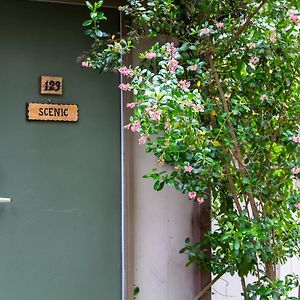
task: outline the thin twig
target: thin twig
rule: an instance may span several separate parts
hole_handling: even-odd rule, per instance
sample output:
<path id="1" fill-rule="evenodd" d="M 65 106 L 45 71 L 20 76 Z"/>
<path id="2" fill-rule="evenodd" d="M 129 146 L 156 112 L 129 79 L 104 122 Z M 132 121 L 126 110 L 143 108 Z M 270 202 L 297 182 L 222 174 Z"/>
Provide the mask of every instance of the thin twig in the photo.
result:
<path id="1" fill-rule="evenodd" d="M 203 288 L 203 290 L 197 294 L 194 298 L 194 300 L 200 300 L 209 290 L 226 272 L 225 270 L 224 272 L 223 272 L 215 277 L 210 283 Z"/>
<path id="2" fill-rule="evenodd" d="M 242 208 L 239 201 L 235 187 L 233 179 L 230 173 L 230 171 L 227 165 L 225 163 L 224 167 L 227 177 L 228 177 L 229 187 L 233 196 L 235 204 L 240 215 L 242 215 Z"/>
<path id="3" fill-rule="evenodd" d="M 228 118 L 227 123 L 227 124 L 229 128 L 230 135 L 233 141 L 234 147 L 234 154 L 238 162 L 239 168 L 241 173 L 243 177 L 249 178 L 250 177 L 246 168 L 243 162 L 242 156 L 233 124 L 231 122 Z M 207 53 L 207 58 L 211 68 L 213 76 L 214 76 L 215 80 L 223 106 L 224 111 L 229 114 L 229 109 L 225 94 L 217 71 L 211 53 Z M 259 214 L 258 209 L 256 205 L 252 191 L 251 190 L 247 193 L 248 195 L 254 218 L 259 218 Z"/>
<path id="4" fill-rule="evenodd" d="M 249 16 L 243 25 L 238 29 L 229 42 L 230 45 L 234 40 L 235 40 L 250 26 L 251 22 L 251 21 L 260 10 L 269 0 L 263 0 L 259 6 L 253 11 L 253 13 L 249 15 Z"/>

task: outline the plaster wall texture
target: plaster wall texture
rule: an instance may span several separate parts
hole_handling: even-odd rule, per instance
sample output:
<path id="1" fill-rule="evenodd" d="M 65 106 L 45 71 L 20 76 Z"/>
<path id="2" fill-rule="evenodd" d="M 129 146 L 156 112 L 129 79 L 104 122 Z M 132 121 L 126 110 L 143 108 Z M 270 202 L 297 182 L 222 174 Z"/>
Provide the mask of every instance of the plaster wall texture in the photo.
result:
<path id="1" fill-rule="evenodd" d="M 191 235 L 192 206 L 190 201 L 180 193 L 169 187 L 164 188 L 160 193 L 153 190 L 153 181 L 150 179 L 143 179 L 142 177 L 157 165 L 155 158 L 145 152 L 144 146 L 139 146 L 135 137 L 134 154 L 134 244 L 134 277 L 135 283 L 140 289 L 139 300 L 192 300 L 194 295 L 193 278 L 193 268 L 186 268 L 185 266 L 187 259 L 186 255 L 179 254 L 179 250 L 183 247 L 185 238 Z"/>

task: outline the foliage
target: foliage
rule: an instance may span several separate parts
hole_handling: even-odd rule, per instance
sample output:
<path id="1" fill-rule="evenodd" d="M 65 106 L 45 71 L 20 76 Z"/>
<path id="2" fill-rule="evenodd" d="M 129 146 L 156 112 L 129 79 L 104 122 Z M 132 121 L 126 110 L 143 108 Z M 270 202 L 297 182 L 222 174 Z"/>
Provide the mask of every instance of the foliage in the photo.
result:
<path id="1" fill-rule="evenodd" d="M 137 299 L 137 297 L 140 291 L 139 287 L 135 286 L 134 289 L 134 299 Z"/>
<path id="2" fill-rule="evenodd" d="M 82 64 L 101 71 L 118 70 L 127 81 L 119 86 L 122 91 L 133 92 L 134 102 L 127 104 L 134 112 L 126 128 L 140 133 L 139 144 L 146 144 L 146 152 L 154 152 L 160 166 L 167 164 L 172 167 L 172 172 L 154 170 L 144 177 L 154 178 L 154 189 L 160 191 L 167 184 L 172 186 L 200 205 L 211 200 L 211 212 L 215 227 L 201 242 L 194 244 L 187 238 L 185 247 L 180 251 L 189 254 L 189 264 L 194 263 L 219 276 L 227 272 L 240 275 L 245 299 L 289 299 L 289 291 L 299 283 L 293 275 L 288 275 L 284 281 L 278 279 L 275 266 L 300 253 L 300 199 L 299 190 L 295 183 L 300 173 L 300 140 L 299 119 L 300 115 L 299 88 L 299 30 L 298 1 L 272 0 L 255 1 L 219 0 L 150 0 L 146 1 L 132 0 L 121 10 L 133 20 L 126 37 L 104 33 L 100 29 L 104 16 L 99 9 L 103 1 L 96 1 L 93 5 L 87 2 L 92 17 L 83 24 L 88 27 L 87 33 L 93 40 L 92 48 Z M 145 52 L 140 54 L 140 65 L 133 68 L 122 64 L 122 55 L 129 53 L 140 38 L 157 37 L 157 42 Z M 245 278 L 251 274 L 258 279 L 246 287 Z M 163 34 L 169 42 L 159 42 Z"/>

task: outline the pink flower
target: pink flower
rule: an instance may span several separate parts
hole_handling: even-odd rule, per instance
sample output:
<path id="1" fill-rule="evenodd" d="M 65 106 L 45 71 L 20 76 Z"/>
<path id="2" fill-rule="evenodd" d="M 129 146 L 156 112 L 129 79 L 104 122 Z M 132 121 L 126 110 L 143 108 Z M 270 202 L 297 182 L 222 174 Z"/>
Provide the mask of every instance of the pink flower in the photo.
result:
<path id="1" fill-rule="evenodd" d="M 171 126 L 170 123 L 166 122 L 164 126 L 165 130 L 170 131 L 171 130 Z"/>
<path id="2" fill-rule="evenodd" d="M 128 125 L 124 125 L 123 128 L 127 130 L 130 129 L 131 125 L 132 124 L 126 124 Z"/>
<path id="3" fill-rule="evenodd" d="M 133 75 L 133 70 L 130 68 L 126 68 L 128 67 L 124 66 L 118 69 L 118 70 L 121 75 L 126 76 L 132 77 Z"/>
<path id="4" fill-rule="evenodd" d="M 300 210 L 300 203 L 298 203 L 294 206 L 299 210 Z"/>
<path id="5" fill-rule="evenodd" d="M 257 46 L 257 44 L 253 42 L 249 44 L 249 48 L 252 49 L 256 48 Z"/>
<path id="6" fill-rule="evenodd" d="M 175 73 L 177 68 L 178 68 L 179 62 L 175 59 L 171 59 L 168 64 L 168 68 L 171 73 Z"/>
<path id="7" fill-rule="evenodd" d="M 125 84 L 126 83 L 122 83 L 119 85 L 119 89 L 123 91 L 131 91 L 132 89 L 131 85 L 129 83 Z"/>
<path id="8" fill-rule="evenodd" d="M 174 45 L 174 43 L 167 43 L 167 50 L 166 48 L 167 55 L 169 58 L 173 58 L 177 55 L 178 51 L 177 53 L 177 49 Z"/>
<path id="9" fill-rule="evenodd" d="M 197 195 L 196 192 L 189 192 L 188 195 L 190 200 L 194 200 L 195 199 Z"/>
<path id="10" fill-rule="evenodd" d="M 296 137 L 292 137 L 292 141 L 296 143 L 300 143 L 300 136 L 294 136 Z"/>
<path id="11" fill-rule="evenodd" d="M 192 65 L 188 67 L 187 70 L 190 71 L 197 71 L 198 67 L 197 65 Z"/>
<path id="12" fill-rule="evenodd" d="M 294 168 L 291 169 L 292 174 L 296 175 L 300 173 L 300 168 L 298 167 Z"/>
<path id="13" fill-rule="evenodd" d="M 191 84 L 190 81 L 185 80 L 181 80 L 178 84 L 178 85 L 182 90 L 187 91 L 189 88 Z"/>
<path id="14" fill-rule="evenodd" d="M 277 39 L 275 35 L 271 35 L 269 39 L 270 39 L 270 40 L 273 44 L 276 43 Z"/>
<path id="15" fill-rule="evenodd" d="M 136 104 L 137 103 L 133 102 L 131 103 L 127 103 L 126 107 L 131 109 L 135 108 Z"/>
<path id="16" fill-rule="evenodd" d="M 200 104 L 195 104 L 197 105 L 194 104 L 193 106 L 196 111 L 204 112 L 205 111 L 205 107 L 204 106 Z"/>
<path id="17" fill-rule="evenodd" d="M 143 135 L 139 138 L 138 143 L 140 144 L 138 145 L 142 145 L 146 144 L 147 140 L 147 136 Z"/>
<path id="18" fill-rule="evenodd" d="M 260 98 L 262 101 L 267 100 L 268 100 L 268 95 L 266 94 L 262 94 L 260 97 Z"/>
<path id="19" fill-rule="evenodd" d="M 151 119 L 151 120 L 156 121 L 160 121 L 161 113 L 162 115 L 162 110 L 158 109 L 156 110 L 151 110 L 149 111 L 149 115 Z"/>
<path id="20" fill-rule="evenodd" d="M 183 104 L 187 107 L 193 107 L 196 105 L 191 101 L 189 101 Z"/>
<path id="21" fill-rule="evenodd" d="M 290 20 L 297 25 L 300 21 L 297 15 L 293 14 L 290 15 Z"/>
<path id="22" fill-rule="evenodd" d="M 81 63 L 81 66 L 84 68 L 90 68 L 92 66 L 90 62 L 84 61 Z"/>
<path id="23" fill-rule="evenodd" d="M 253 56 L 250 60 L 250 64 L 251 62 L 254 66 L 255 65 L 260 61 L 259 57 L 255 56 Z"/>
<path id="24" fill-rule="evenodd" d="M 205 202 L 204 198 L 200 197 L 202 198 L 197 198 L 197 203 L 198 201 L 199 205 L 203 204 Z"/>
<path id="25" fill-rule="evenodd" d="M 152 105 L 148 105 L 145 109 L 145 112 L 148 113 L 150 112 L 148 111 L 155 110 L 157 107 L 157 105 L 151 106 Z"/>
<path id="26" fill-rule="evenodd" d="M 141 125 L 139 121 L 135 121 L 131 126 L 131 131 L 134 132 L 139 132 L 141 127 Z"/>
<path id="27" fill-rule="evenodd" d="M 210 34 L 211 30 L 212 29 L 207 28 L 203 28 L 202 30 L 201 28 L 201 32 L 203 35 L 207 35 Z"/>
<path id="28" fill-rule="evenodd" d="M 146 53 L 146 57 L 145 55 L 146 59 L 152 60 L 150 59 L 153 59 L 157 57 L 156 53 L 152 52 L 150 52 Z"/>
<path id="29" fill-rule="evenodd" d="M 184 171 L 190 173 L 193 171 L 193 167 L 191 166 L 184 166 Z"/>
<path id="30" fill-rule="evenodd" d="M 218 29 L 222 29 L 224 27 L 224 23 L 223 22 L 220 22 L 216 23 L 216 26 Z"/>

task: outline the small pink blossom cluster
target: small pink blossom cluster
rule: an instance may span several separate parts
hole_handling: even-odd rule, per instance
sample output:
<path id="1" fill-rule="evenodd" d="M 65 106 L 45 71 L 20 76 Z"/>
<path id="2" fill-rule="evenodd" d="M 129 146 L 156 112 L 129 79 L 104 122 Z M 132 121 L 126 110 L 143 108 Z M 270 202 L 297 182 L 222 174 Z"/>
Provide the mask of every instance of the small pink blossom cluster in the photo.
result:
<path id="1" fill-rule="evenodd" d="M 191 166 L 184 166 L 184 171 L 190 173 L 193 171 L 193 167 Z"/>
<path id="2" fill-rule="evenodd" d="M 300 210 L 300 203 L 298 203 L 295 205 L 296 209 Z"/>
<path id="3" fill-rule="evenodd" d="M 194 200 L 197 196 L 197 193 L 195 192 L 189 192 L 188 195 L 190 200 Z"/>
<path id="4" fill-rule="evenodd" d="M 209 35 L 211 31 L 211 29 L 209 28 L 205 28 L 201 29 L 201 34 L 205 35 Z"/>
<path id="5" fill-rule="evenodd" d="M 186 80 L 181 80 L 178 84 L 178 85 L 183 91 L 187 91 L 191 85 L 191 82 Z"/>
<path id="6" fill-rule="evenodd" d="M 300 136 L 294 136 L 296 137 L 292 137 L 292 141 L 296 143 L 300 143 Z"/>
<path id="7" fill-rule="evenodd" d="M 177 49 L 174 44 L 175 43 L 167 43 L 166 46 L 167 44 L 167 48 L 166 50 L 168 58 L 172 59 L 173 58 L 177 55 L 178 55 L 178 53 Z"/>
<path id="8" fill-rule="evenodd" d="M 147 140 L 147 136 L 145 135 L 141 135 L 141 136 L 138 141 L 139 145 L 143 145 L 146 144 Z"/>
<path id="9" fill-rule="evenodd" d="M 224 27 L 224 23 L 222 22 L 218 22 L 217 21 L 216 26 L 218 29 L 222 29 Z"/>
<path id="10" fill-rule="evenodd" d="M 179 63 L 176 59 L 171 59 L 168 63 L 168 68 L 171 73 L 175 73 L 178 67 Z"/>
<path id="11" fill-rule="evenodd" d="M 139 132 L 141 127 L 141 125 L 139 121 L 135 121 L 134 123 L 130 124 L 124 126 L 124 129 L 131 129 L 132 132 Z"/>
<path id="12" fill-rule="evenodd" d="M 196 198 L 196 200 L 200 205 L 204 203 L 205 202 L 204 198 L 200 197 L 197 198 L 197 193 L 195 192 L 189 192 L 188 195 L 190 200 L 195 200 Z"/>
<path id="13" fill-rule="evenodd" d="M 119 89 L 123 91 L 131 91 L 133 89 L 129 83 L 125 84 L 126 83 L 122 83 L 120 84 L 119 85 Z"/>
<path id="14" fill-rule="evenodd" d="M 290 16 L 290 20 L 297 25 L 298 24 L 300 23 L 300 20 L 298 16 L 294 14 L 291 14 Z"/>
<path id="15" fill-rule="evenodd" d="M 167 46 L 166 50 L 167 56 L 169 60 L 168 64 L 168 68 L 171 73 L 175 73 L 178 67 L 179 63 L 175 58 L 178 54 L 177 48 L 175 47 L 174 43 L 167 43 L 166 46 Z"/>
<path id="16" fill-rule="evenodd" d="M 187 70 L 190 71 L 197 71 L 198 70 L 198 66 L 196 65 L 192 65 L 188 67 Z"/>
<path id="17" fill-rule="evenodd" d="M 205 202 L 204 198 L 201 197 L 202 198 L 198 197 L 200 198 L 197 198 L 197 203 L 198 201 L 199 205 L 203 204 Z"/>
<path id="18" fill-rule="evenodd" d="M 197 111 L 204 112 L 205 110 L 205 109 L 204 105 L 198 104 L 194 105 L 193 108 Z"/>
<path id="19" fill-rule="evenodd" d="M 146 53 L 146 57 L 145 55 L 146 59 L 152 60 L 150 59 L 153 59 L 157 57 L 156 53 L 152 52 L 150 52 Z"/>
<path id="20" fill-rule="evenodd" d="M 166 122 L 164 126 L 165 130 L 170 131 L 172 128 L 170 123 L 168 122 Z"/>
<path id="21" fill-rule="evenodd" d="M 132 103 L 127 103 L 126 107 L 132 109 L 136 107 L 136 103 L 134 102 L 130 102 Z"/>
<path id="22" fill-rule="evenodd" d="M 139 121 L 135 121 L 132 125 L 131 127 L 131 131 L 134 132 L 139 132 L 141 127 L 141 125 Z"/>
<path id="23" fill-rule="evenodd" d="M 275 44 L 277 40 L 276 35 L 272 34 L 274 35 L 269 36 L 271 37 L 269 38 L 272 43 Z"/>
<path id="24" fill-rule="evenodd" d="M 161 116 L 162 112 L 162 110 L 157 108 L 157 105 L 155 105 L 153 106 L 151 108 L 151 106 L 145 109 L 145 113 L 146 111 L 149 115 L 151 120 L 156 121 L 160 121 Z"/>
<path id="25" fill-rule="evenodd" d="M 81 66 L 84 68 L 90 68 L 92 66 L 90 62 L 84 61 L 81 63 Z"/>
<path id="26" fill-rule="evenodd" d="M 185 105 L 187 107 L 191 107 L 195 109 L 197 111 L 204 112 L 205 110 L 205 109 L 204 105 L 200 104 L 196 104 L 190 101 L 188 102 L 186 102 Z"/>
<path id="27" fill-rule="evenodd" d="M 291 169 L 292 174 L 296 175 L 300 173 L 300 168 L 299 167 L 295 167 Z"/>
<path id="28" fill-rule="evenodd" d="M 268 95 L 266 94 L 262 94 L 260 97 L 260 98 L 262 101 L 267 100 L 268 100 Z"/>
<path id="29" fill-rule="evenodd" d="M 122 67 L 118 69 L 118 70 L 121 75 L 131 77 L 133 76 L 133 69 L 129 68 L 128 68 L 125 66 Z"/>
<path id="30" fill-rule="evenodd" d="M 254 65 L 258 64 L 259 60 L 260 61 L 259 57 L 255 56 L 254 56 L 250 59 L 250 63 L 252 63 Z"/>
<path id="31" fill-rule="evenodd" d="M 196 105 L 191 101 L 189 101 L 183 104 L 187 107 L 193 107 Z"/>

